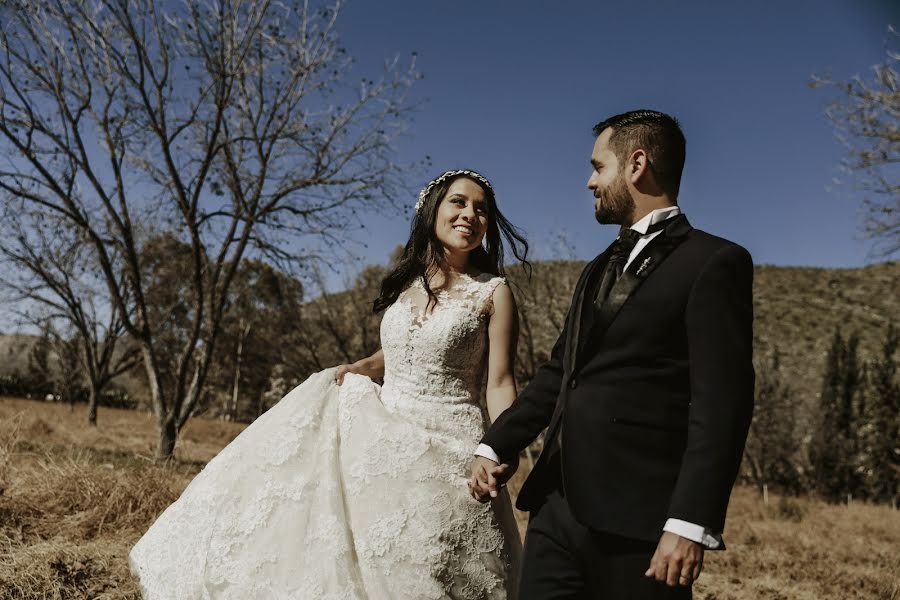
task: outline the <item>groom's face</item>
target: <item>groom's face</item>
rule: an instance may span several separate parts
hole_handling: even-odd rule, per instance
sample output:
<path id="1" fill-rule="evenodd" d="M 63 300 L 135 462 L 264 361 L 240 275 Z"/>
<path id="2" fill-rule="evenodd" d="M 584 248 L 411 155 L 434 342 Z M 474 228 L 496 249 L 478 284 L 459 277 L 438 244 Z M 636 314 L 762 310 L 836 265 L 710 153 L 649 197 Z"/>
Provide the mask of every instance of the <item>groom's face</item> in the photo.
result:
<path id="1" fill-rule="evenodd" d="M 635 210 L 635 204 L 627 185 L 623 168 L 614 152 L 609 148 L 609 142 L 612 132 L 612 128 L 606 128 L 598 137 L 595 142 L 591 158 L 592 172 L 587 184 L 595 199 L 595 217 L 600 224 L 628 224 Z"/>

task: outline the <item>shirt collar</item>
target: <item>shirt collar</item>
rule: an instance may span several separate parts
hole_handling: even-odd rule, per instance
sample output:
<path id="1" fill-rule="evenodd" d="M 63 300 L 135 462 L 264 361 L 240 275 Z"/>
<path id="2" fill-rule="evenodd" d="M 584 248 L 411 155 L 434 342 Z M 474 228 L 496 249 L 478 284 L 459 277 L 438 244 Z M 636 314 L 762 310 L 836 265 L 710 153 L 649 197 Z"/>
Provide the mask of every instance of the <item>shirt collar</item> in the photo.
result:
<path id="1" fill-rule="evenodd" d="M 681 209 L 677 206 L 671 206 L 653 210 L 630 227 L 642 235 L 646 235 L 647 230 L 651 225 L 664 220 L 681 214 Z"/>

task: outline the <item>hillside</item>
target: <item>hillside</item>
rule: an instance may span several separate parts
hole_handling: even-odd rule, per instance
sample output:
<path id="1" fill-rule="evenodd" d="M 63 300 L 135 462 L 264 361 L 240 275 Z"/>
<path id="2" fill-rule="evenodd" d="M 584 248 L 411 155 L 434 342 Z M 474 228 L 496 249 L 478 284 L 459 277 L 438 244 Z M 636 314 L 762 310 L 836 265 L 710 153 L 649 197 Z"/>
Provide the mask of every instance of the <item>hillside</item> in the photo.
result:
<path id="1" fill-rule="evenodd" d="M 754 331 L 756 356 L 761 357 L 778 349 L 785 374 L 800 397 L 808 402 L 815 399 L 819 393 L 826 356 L 835 330 L 839 327 L 845 336 L 857 332 L 860 336 L 860 350 L 863 359 L 871 358 L 880 348 L 889 320 L 900 326 L 900 262 L 895 261 L 854 269 L 825 269 L 794 267 L 760 266 L 756 268 L 754 293 L 755 327 Z"/>

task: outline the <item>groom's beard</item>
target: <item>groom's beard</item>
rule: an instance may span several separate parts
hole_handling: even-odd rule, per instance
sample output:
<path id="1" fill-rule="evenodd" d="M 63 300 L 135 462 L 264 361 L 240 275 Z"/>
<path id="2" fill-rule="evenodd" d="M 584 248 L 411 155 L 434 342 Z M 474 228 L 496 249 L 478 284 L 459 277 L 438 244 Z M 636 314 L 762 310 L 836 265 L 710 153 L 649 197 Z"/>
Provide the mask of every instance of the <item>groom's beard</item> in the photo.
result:
<path id="1" fill-rule="evenodd" d="M 636 208 L 635 203 L 627 187 L 624 177 L 620 173 L 608 187 L 600 191 L 599 202 L 595 209 L 595 219 L 602 224 L 626 224 L 631 218 Z"/>

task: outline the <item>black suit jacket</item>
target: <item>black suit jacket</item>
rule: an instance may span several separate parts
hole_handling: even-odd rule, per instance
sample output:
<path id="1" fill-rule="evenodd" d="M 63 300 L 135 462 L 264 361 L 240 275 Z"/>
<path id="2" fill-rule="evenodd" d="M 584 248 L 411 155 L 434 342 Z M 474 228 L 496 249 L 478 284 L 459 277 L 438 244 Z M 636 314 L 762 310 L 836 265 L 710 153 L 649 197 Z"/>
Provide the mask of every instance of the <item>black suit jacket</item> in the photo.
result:
<path id="1" fill-rule="evenodd" d="M 722 532 L 730 492 L 738 470 L 753 409 L 754 372 L 752 365 L 752 261 L 748 252 L 736 244 L 695 229 L 681 215 L 642 250 L 614 286 L 600 313 L 594 316 L 584 290 L 605 264 L 608 250 L 587 265 L 577 285 L 565 326 L 550 356 L 512 406 L 500 416 L 482 439 L 506 462 L 515 457 L 547 427 L 545 448 L 518 496 L 517 506 L 523 510 L 536 510 L 555 486 L 561 485 L 574 518 L 591 529 L 656 542 L 667 519 L 678 518 Z"/>

